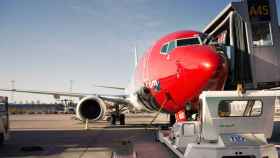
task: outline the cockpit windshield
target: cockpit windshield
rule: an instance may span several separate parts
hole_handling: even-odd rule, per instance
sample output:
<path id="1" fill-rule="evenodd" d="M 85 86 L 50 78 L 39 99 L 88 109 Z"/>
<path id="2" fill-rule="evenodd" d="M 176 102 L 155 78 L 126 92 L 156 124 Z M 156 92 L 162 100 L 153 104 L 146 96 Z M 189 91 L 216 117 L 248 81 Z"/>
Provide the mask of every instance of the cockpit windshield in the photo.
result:
<path id="1" fill-rule="evenodd" d="M 186 39 L 181 39 L 177 40 L 177 47 L 184 46 L 192 45 L 196 44 L 200 44 L 200 40 L 197 38 L 190 38 Z"/>
<path id="2" fill-rule="evenodd" d="M 171 41 L 165 44 L 161 47 L 161 54 L 168 54 L 174 49 L 178 47 L 188 46 L 193 45 L 197 45 L 204 44 L 204 43 L 207 39 L 208 38 L 203 38 L 199 36 L 197 37 L 187 38 L 177 39 L 173 41 Z"/>

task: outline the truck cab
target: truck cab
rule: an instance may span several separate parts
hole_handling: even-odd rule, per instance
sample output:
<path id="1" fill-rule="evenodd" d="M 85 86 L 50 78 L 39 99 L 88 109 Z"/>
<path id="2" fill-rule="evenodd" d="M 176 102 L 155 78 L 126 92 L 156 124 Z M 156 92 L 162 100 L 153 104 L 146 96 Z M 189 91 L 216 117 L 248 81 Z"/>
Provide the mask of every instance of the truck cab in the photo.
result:
<path id="1" fill-rule="evenodd" d="M 9 137 L 9 118 L 8 103 L 8 99 L 9 98 L 5 97 L 0 96 L 0 145 L 2 145 L 6 139 L 7 140 Z"/>
<path id="2" fill-rule="evenodd" d="M 201 102 L 200 115 L 197 121 L 190 121 L 176 122 L 170 130 L 164 131 L 159 130 L 159 140 L 166 145 L 180 158 L 202 158 L 206 157 L 217 158 L 277 158 L 278 154 L 273 144 L 268 144 L 267 139 L 271 137 L 273 125 L 273 118 L 275 101 L 278 94 L 273 91 L 256 91 L 248 91 L 243 94 L 236 91 L 206 91 L 201 94 L 200 97 Z"/>

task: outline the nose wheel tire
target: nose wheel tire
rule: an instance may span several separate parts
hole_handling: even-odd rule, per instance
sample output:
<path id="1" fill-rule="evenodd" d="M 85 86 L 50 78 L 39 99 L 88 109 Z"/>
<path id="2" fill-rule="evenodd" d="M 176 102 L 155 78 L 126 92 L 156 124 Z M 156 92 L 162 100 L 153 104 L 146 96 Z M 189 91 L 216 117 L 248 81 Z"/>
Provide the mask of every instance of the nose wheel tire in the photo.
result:
<path id="1" fill-rule="evenodd" d="M 115 103 L 114 105 L 115 111 L 114 110 L 111 114 L 111 118 L 110 119 L 111 125 L 116 125 L 116 122 L 119 121 L 120 123 L 120 125 L 125 125 L 125 114 L 122 114 L 121 112 L 121 108 L 120 110 L 119 104 Z"/>
<path id="2" fill-rule="evenodd" d="M 120 123 L 120 125 L 125 125 L 125 114 L 120 114 L 118 115 L 114 113 L 112 113 L 111 116 L 110 121 L 111 125 L 116 125 L 117 121 L 121 122 Z"/>

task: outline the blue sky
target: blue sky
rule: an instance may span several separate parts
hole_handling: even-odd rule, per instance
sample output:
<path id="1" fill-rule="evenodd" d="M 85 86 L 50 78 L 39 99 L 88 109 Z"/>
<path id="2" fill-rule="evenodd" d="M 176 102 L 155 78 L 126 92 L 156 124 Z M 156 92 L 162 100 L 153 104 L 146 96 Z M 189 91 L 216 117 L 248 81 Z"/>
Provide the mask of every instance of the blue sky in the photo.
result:
<path id="1" fill-rule="evenodd" d="M 139 55 L 147 49 L 159 38 L 164 35 L 171 32 L 184 29 L 202 30 L 231 0 L 178 0 L 174 1 L 168 0 L 85 0 L 81 1 L 75 0 L 30 0 L 26 1 L 18 0 L 0 0 L 0 48 L 1 62 L 0 71 L 1 75 L 0 80 L 0 87 L 11 88 L 10 80 L 15 80 L 15 87 L 23 89 L 50 90 L 69 91 L 70 80 L 74 80 L 73 87 L 73 91 L 88 92 L 111 93 L 115 94 L 119 92 L 92 87 L 92 84 L 102 84 L 115 85 L 125 87 L 128 83 L 133 71 L 133 53 L 134 45 L 137 45 Z M 37 95 L 16 94 L 15 100 L 35 100 L 40 99 L 44 101 L 53 101 L 52 97 Z M 10 95 L 10 93 L 6 93 L 0 92 L 0 95 Z"/>

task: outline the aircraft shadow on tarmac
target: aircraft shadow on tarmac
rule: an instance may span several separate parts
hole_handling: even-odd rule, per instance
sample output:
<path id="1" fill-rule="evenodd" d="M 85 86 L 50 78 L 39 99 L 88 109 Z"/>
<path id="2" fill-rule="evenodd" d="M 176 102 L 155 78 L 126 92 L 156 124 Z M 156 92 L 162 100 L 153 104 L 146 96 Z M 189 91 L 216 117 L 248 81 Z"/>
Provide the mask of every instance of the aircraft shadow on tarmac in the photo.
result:
<path id="1" fill-rule="evenodd" d="M 51 130 L 47 131 L 43 130 L 33 131 L 11 131 L 11 137 L 0 149 L 0 157 L 6 157 L 47 156 L 54 156 L 63 155 L 71 153 L 72 156 L 80 157 L 79 155 L 83 154 L 85 151 L 94 153 L 95 152 L 108 152 L 112 153 L 112 151 L 121 154 L 131 154 L 134 145 L 138 146 L 138 150 L 143 151 L 147 150 L 147 152 L 154 150 L 162 150 L 165 157 L 171 154 L 170 152 L 165 149 L 167 148 L 155 141 L 155 130 L 146 130 L 148 129 L 140 130 L 127 129 L 119 130 L 108 130 L 104 128 L 97 130 L 64 130 Z"/>

